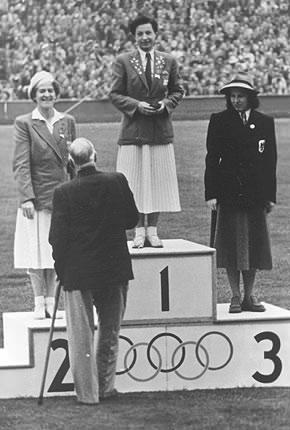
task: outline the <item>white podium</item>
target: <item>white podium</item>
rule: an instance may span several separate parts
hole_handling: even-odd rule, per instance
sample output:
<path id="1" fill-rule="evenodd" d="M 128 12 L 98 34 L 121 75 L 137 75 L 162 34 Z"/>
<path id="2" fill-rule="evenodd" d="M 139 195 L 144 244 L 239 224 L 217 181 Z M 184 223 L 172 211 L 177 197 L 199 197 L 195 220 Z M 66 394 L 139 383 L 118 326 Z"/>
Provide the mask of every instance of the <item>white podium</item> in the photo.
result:
<path id="1" fill-rule="evenodd" d="M 150 324 L 154 321 L 166 323 L 173 320 L 185 322 L 202 321 L 212 321 L 215 316 L 215 286 L 214 249 L 195 243 L 184 240 L 164 240 L 164 248 L 148 248 L 136 249 L 132 248 L 132 242 L 128 243 L 132 257 L 135 280 L 131 281 L 128 299 L 128 304 L 125 316 L 126 321 L 139 322 Z"/>
<path id="2" fill-rule="evenodd" d="M 243 312 L 239 314 L 228 314 L 229 304 L 216 304 L 215 279 L 215 249 L 184 240 L 164 240 L 164 248 L 157 249 L 147 248 L 135 250 L 130 247 L 135 277 L 130 286 L 126 313 L 120 336 L 120 347 L 117 372 L 116 387 L 120 392 L 247 387 L 290 386 L 290 311 L 265 303 L 266 313 Z M 0 349 L 0 398 L 9 398 L 30 396 L 37 397 L 39 392 L 51 320 L 33 320 L 33 313 L 25 312 L 3 313 L 4 348 Z M 69 366 L 65 314 L 63 319 L 56 322 L 44 395 L 49 396 L 74 394 L 74 387 Z"/>

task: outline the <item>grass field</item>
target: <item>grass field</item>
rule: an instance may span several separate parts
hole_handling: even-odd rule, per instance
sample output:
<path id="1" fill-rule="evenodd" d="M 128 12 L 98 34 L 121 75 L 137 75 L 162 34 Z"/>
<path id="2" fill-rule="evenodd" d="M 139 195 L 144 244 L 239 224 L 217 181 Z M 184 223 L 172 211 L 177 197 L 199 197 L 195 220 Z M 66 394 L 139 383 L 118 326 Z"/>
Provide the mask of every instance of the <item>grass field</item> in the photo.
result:
<path id="1" fill-rule="evenodd" d="M 125 395 L 114 402 L 105 404 L 96 409 L 78 407 L 71 398 L 47 399 L 43 408 L 37 408 L 34 400 L 0 401 L 0 430 L 19 429 L 90 429 L 233 429 L 290 429 L 290 389 L 264 389 L 251 389 L 142 394 L 134 395 Z M 204 202 L 203 191 L 203 178 L 207 121 L 185 122 L 175 122 L 176 143 L 175 148 L 182 212 L 175 214 L 162 214 L 160 221 L 160 237 L 165 238 L 181 238 L 208 245 L 210 214 Z M 290 205 L 290 147 L 289 143 L 290 129 L 290 120 L 276 120 L 279 159 L 278 168 L 278 203 L 269 218 L 274 266 L 272 271 L 258 273 L 257 288 L 259 297 L 268 302 L 290 309 L 290 225 L 289 221 Z M 33 295 L 25 272 L 13 269 L 13 239 L 17 202 L 16 191 L 11 169 L 13 147 L 12 138 L 12 126 L 1 126 L 0 131 L 1 168 L 0 173 L 0 250 L 1 254 L 0 277 L 0 312 L 32 310 L 33 304 Z M 97 148 L 100 170 L 114 170 L 116 159 L 119 124 L 91 124 L 79 126 L 79 134 L 92 140 Z M 218 302 L 227 302 L 229 298 L 229 288 L 223 271 L 218 271 Z M 2 324 L 0 324 L 0 346 L 3 339 Z M 67 428 L 64 424 L 65 420 L 71 424 Z"/>

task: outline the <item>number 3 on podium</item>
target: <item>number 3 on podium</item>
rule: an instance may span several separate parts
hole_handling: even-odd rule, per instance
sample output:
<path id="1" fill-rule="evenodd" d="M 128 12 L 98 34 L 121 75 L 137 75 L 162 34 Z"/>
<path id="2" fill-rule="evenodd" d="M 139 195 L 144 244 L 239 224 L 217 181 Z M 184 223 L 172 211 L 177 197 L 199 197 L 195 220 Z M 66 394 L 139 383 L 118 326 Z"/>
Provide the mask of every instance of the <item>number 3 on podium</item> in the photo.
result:
<path id="1" fill-rule="evenodd" d="M 256 372 L 251 376 L 257 381 L 263 383 L 271 383 L 275 381 L 280 376 L 282 369 L 282 363 L 280 359 L 277 355 L 280 349 L 281 344 L 280 339 L 277 334 L 269 331 L 265 331 L 260 333 L 255 336 L 256 341 L 259 342 L 265 340 L 270 340 L 272 343 L 272 348 L 269 350 L 264 352 L 264 358 L 272 361 L 274 366 L 273 372 L 269 374 L 261 374 L 260 372 Z"/>

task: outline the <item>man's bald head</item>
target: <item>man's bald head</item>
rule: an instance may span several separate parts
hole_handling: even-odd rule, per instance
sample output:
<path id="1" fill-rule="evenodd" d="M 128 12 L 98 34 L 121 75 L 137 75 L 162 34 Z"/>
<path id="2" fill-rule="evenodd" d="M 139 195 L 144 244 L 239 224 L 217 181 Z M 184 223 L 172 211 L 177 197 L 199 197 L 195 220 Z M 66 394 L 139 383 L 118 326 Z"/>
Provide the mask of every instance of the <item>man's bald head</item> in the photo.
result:
<path id="1" fill-rule="evenodd" d="M 96 160 L 96 153 L 95 149 L 93 145 L 88 139 L 81 137 L 76 139 L 71 143 L 71 144 L 69 148 L 69 153 L 75 164 L 76 165 L 80 167 L 88 163 L 97 161 Z"/>

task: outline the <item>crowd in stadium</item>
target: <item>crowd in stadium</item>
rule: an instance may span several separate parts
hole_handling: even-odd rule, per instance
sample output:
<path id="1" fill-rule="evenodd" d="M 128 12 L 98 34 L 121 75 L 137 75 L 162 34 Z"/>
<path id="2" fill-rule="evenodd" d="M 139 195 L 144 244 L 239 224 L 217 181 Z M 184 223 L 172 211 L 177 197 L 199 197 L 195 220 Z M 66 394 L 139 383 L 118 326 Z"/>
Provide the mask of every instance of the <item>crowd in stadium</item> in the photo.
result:
<path id="1" fill-rule="evenodd" d="M 145 12 L 157 18 L 159 24 L 158 49 L 169 52 L 176 56 L 180 65 L 180 71 L 186 95 L 191 96 L 216 94 L 223 83 L 228 82 L 237 69 L 252 71 L 255 78 L 255 85 L 262 94 L 290 94 L 290 6 L 288 0 L 214 0 L 210 1 L 190 0 L 152 0 L 148 1 L 130 0 L 67 0 L 63 2 L 56 0 L 9 0 L 8 12 L 2 12 L 0 17 L 1 47 L 6 57 L 6 78 L 0 82 L 0 100 L 11 100 L 27 98 L 26 90 L 31 76 L 38 70 L 45 69 L 54 73 L 62 87 L 61 98 L 78 98 L 102 99 L 108 96 L 112 64 L 117 54 L 134 48 L 134 41 L 129 32 L 129 21 L 141 12 Z"/>

